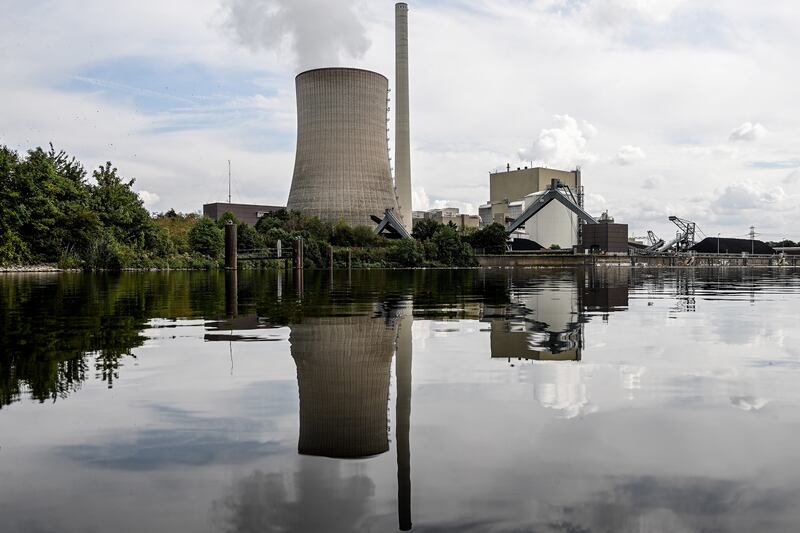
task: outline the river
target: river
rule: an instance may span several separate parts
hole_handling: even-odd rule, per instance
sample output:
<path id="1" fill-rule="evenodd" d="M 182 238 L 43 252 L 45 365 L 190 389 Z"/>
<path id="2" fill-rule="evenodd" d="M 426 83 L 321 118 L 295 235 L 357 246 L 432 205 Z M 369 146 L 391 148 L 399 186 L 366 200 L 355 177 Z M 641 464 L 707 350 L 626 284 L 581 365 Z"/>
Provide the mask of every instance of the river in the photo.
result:
<path id="1" fill-rule="evenodd" d="M 800 269 L 644 269 L 600 268 L 587 270 L 394 270 L 218 273 L 17 274 L 0 277 L 0 531 L 341 532 L 361 531 L 556 532 L 796 532 L 800 520 Z"/>

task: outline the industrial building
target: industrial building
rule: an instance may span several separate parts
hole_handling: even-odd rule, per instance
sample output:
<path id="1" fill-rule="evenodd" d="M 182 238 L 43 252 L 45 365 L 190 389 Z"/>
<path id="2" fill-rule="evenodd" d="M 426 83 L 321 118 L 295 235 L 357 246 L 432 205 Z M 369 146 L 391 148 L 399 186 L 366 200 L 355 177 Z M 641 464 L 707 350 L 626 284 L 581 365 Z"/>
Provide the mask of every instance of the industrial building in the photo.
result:
<path id="1" fill-rule="evenodd" d="M 266 214 L 286 209 L 282 206 L 224 203 L 220 202 L 218 203 L 203 204 L 203 215 L 216 221 L 227 212 L 231 213 L 240 221 L 254 226 L 260 218 Z"/>
<path id="2" fill-rule="evenodd" d="M 459 208 L 451 207 L 446 207 L 424 211 L 413 211 L 413 222 L 415 223 L 420 220 L 427 219 L 433 220 L 439 223 L 444 224 L 452 223 L 457 226 L 459 230 L 474 229 L 478 229 L 481 225 L 481 220 L 479 216 L 475 215 L 463 214 L 459 212 Z"/>
<path id="3" fill-rule="evenodd" d="M 490 201 L 478 209 L 482 227 L 496 222 L 505 226 L 518 218 L 529 209 L 538 204 L 545 205 L 523 224 L 516 225 L 510 236 L 517 242 L 522 243 L 526 240 L 536 242 L 534 249 L 540 246 L 546 248 L 555 246 L 564 249 L 569 249 L 578 245 L 581 228 L 580 220 L 571 204 L 581 207 L 583 197 L 580 170 L 568 171 L 539 167 L 511 169 L 507 164 L 506 171 L 490 173 Z M 568 202 L 560 202 L 549 201 L 548 191 L 552 189 L 565 198 Z"/>
<path id="4" fill-rule="evenodd" d="M 407 5 L 399 2 L 396 6 L 396 176 L 392 179 L 388 139 L 389 86 L 387 78 L 379 73 L 355 68 L 323 68 L 303 72 L 296 77 L 297 111 L 297 145 L 294 171 L 287 208 L 334 222 L 341 220 L 351 225 L 372 225 L 372 216 L 380 217 L 389 209 L 409 232 L 412 222 L 410 170 L 410 127 L 409 110 Z"/>
<path id="5" fill-rule="evenodd" d="M 515 219 L 509 211 L 511 203 L 521 201 L 527 196 L 533 193 L 545 191 L 553 179 L 557 179 L 573 191 L 579 204 L 582 205 L 582 193 L 581 174 L 580 170 L 568 171 L 538 167 L 530 168 L 526 167 L 513 170 L 507 164 L 506 171 L 490 173 L 489 177 L 490 187 L 490 195 L 489 202 L 480 208 L 479 213 L 484 224 L 488 225 L 494 222 L 505 224 L 508 218 Z"/>

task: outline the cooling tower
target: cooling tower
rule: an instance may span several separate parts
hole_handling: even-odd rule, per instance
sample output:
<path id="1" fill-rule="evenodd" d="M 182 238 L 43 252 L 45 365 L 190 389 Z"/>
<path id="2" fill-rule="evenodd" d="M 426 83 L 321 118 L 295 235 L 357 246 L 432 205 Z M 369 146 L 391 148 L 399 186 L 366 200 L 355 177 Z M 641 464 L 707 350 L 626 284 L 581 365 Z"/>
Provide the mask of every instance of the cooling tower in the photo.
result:
<path id="1" fill-rule="evenodd" d="M 395 184 L 400 214 L 403 222 L 409 232 L 412 228 L 412 205 L 410 159 L 409 83 L 408 30 L 408 7 L 406 3 L 397 3 L 395 8 L 396 73 L 395 78 L 396 88 L 394 105 L 395 109 Z"/>
<path id="2" fill-rule="evenodd" d="M 335 222 L 341 219 L 351 225 L 361 224 L 373 225 L 369 215 L 382 216 L 386 208 L 398 209 L 392 180 L 388 153 L 387 126 L 388 79 L 378 73 L 353 68 L 324 68 L 303 72 L 296 77 L 297 108 L 298 118 L 296 160 L 287 208 Z"/>

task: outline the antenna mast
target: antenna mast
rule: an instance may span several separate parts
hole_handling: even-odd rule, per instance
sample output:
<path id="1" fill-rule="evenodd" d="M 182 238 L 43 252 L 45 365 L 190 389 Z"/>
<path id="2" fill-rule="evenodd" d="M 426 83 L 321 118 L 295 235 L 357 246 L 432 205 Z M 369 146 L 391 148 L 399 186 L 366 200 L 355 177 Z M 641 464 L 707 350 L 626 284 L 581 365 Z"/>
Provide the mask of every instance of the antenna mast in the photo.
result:
<path id="1" fill-rule="evenodd" d="M 231 160 L 228 160 L 228 194 L 228 204 L 231 204 Z"/>

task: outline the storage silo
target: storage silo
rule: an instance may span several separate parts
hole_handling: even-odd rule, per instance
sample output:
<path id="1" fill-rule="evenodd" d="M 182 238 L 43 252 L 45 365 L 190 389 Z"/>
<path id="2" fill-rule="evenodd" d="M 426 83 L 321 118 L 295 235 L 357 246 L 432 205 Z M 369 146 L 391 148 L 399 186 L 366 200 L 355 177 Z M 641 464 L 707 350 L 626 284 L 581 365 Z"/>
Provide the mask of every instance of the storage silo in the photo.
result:
<path id="1" fill-rule="evenodd" d="M 287 208 L 334 222 L 342 220 L 351 225 L 361 224 L 372 225 L 370 215 L 382 216 L 386 208 L 399 210 L 391 175 L 387 137 L 388 121 L 388 78 L 375 72 L 351 68 L 323 68 L 303 72 L 296 77 L 297 111 L 298 123 L 295 168 Z"/>

